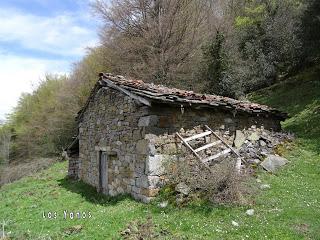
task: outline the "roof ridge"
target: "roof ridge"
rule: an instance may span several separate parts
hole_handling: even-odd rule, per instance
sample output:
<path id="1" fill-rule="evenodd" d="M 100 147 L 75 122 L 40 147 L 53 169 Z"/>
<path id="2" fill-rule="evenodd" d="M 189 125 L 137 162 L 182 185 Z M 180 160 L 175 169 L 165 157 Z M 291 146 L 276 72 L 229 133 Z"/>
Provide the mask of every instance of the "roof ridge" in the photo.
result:
<path id="1" fill-rule="evenodd" d="M 123 89 L 124 92 L 127 91 L 140 97 L 145 98 L 154 102 L 159 102 L 169 104 L 190 105 L 196 105 L 199 107 L 207 107 L 224 108 L 222 109 L 235 112 L 240 111 L 252 114 L 271 115 L 281 120 L 285 120 L 288 116 L 287 114 L 269 106 L 251 102 L 249 101 L 244 101 L 222 96 L 202 93 L 194 93 L 196 92 L 175 88 L 171 88 L 163 85 L 159 85 L 152 83 L 147 83 L 141 80 L 127 78 L 121 75 L 115 75 L 111 73 L 99 73 L 99 80 L 92 91 L 88 101 L 90 101 L 91 97 L 99 88 L 103 87 L 103 85 L 108 86 L 106 80 L 110 81 L 114 84 Z M 83 109 L 78 113 L 78 119 L 87 106 L 86 104 Z"/>

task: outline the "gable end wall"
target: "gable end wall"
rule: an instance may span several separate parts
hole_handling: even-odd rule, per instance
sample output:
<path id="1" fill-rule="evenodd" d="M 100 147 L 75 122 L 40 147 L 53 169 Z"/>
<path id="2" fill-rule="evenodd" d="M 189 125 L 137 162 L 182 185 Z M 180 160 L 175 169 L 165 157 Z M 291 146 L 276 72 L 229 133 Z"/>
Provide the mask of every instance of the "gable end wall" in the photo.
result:
<path id="1" fill-rule="evenodd" d="M 141 124 L 141 118 L 148 114 L 149 108 L 139 104 L 129 97 L 124 94 L 109 88 L 102 88 L 97 93 L 88 106 L 79 125 L 79 129 L 80 171 L 80 178 L 85 182 L 95 187 L 106 194 L 113 196 L 119 194 L 127 193 L 140 200 L 148 201 L 145 196 L 150 195 L 147 183 L 148 181 L 145 171 L 145 164 L 148 153 L 148 140 L 144 139 L 145 136 L 144 127 L 139 126 L 139 119 Z M 107 174 L 108 176 L 108 185 L 107 189 L 99 189 L 99 151 L 106 151 L 108 156 Z"/>

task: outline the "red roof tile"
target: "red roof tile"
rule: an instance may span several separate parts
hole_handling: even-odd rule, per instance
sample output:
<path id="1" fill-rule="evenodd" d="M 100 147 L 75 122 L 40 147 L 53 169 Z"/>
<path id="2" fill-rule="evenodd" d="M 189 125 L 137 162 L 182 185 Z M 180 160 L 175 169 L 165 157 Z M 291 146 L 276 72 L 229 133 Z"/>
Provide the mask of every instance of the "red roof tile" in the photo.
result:
<path id="1" fill-rule="evenodd" d="M 122 76 L 115 76 L 106 72 L 105 74 L 100 74 L 100 80 L 110 80 L 115 84 L 123 88 L 143 97 L 148 98 L 154 101 L 170 102 L 181 103 L 187 103 L 221 107 L 225 108 L 230 110 L 231 109 L 239 111 L 244 111 L 250 113 L 254 113 L 269 114 L 274 116 L 283 120 L 287 118 L 287 114 L 265 105 L 258 104 L 247 101 L 242 101 L 226 97 L 215 95 L 203 94 L 195 93 L 192 91 L 188 91 L 175 88 L 169 88 L 162 85 L 157 85 L 150 83 L 146 83 L 140 80 L 127 79 Z"/>
<path id="2" fill-rule="evenodd" d="M 158 102 L 170 104 L 181 104 L 179 105 L 187 104 L 192 106 L 209 107 L 218 108 L 230 111 L 243 112 L 256 115 L 267 115 L 276 118 L 280 120 L 284 120 L 288 117 L 286 113 L 281 112 L 278 110 L 265 105 L 258 104 L 247 101 L 242 101 L 222 96 L 205 94 L 195 93 L 192 91 L 188 91 L 175 88 L 169 88 L 162 85 L 157 85 L 150 83 L 146 83 L 140 80 L 125 78 L 122 76 L 116 76 L 109 73 L 99 73 L 100 79 L 92 91 L 87 103 L 78 114 L 77 119 L 81 118 L 82 114 L 85 110 L 90 100 L 99 88 L 107 86 L 109 81 L 125 90 L 151 101 L 152 102 Z"/>

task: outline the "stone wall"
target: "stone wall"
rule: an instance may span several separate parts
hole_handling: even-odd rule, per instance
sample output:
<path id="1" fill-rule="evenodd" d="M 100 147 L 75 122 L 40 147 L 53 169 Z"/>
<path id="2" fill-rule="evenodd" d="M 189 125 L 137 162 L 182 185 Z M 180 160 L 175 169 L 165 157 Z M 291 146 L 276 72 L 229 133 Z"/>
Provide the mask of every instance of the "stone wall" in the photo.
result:
<path id="1" fill-rule="evenodd" d="M 155 196 L 158 191 L 149 188 L 152 179 L 147 175 L 146 160 L 150 156 L 149 140 L 145 138 L 145 116 L 149 114 L 148 107 L 137 104 L 134 100 L 123 94 L 111 89 L 104 88 L 99 91 L 89 105 L 79 125 L 79 129 L 80 159 L 81 163 L 80 178 L 84 181 L 100 190 L 106 194 L 113 196 L 118 194 L 129 193 L 135 198 L 146 202 L 149 201 L 149 197 Z M 106 151 L 108 156 L 107 159 L 108 166 L 107 167 L 108 184 L 106 189 L 99 189 L 99 151 Z"/>
<path id="2" fill-rule="evenodd" d="M 274 119 L 270 118 L 240 114 L 233 115 L 232 113 L 212 110 L 198 110 L 191 108 L 171 107 L 171 106 L 159 104 L 150 109 L 150 115 L 143 117 L 140 121 L 145 129 L 145 138 L 149 140 L 149 145 L 150 151 L 146 161 L 146 171 L 149 181 L 149 188 L 158 191 L 164 185 L 165 179 L 165 167 L 167 163 L 183 159 L 186 153 L 191 154 L 187 148 L 181 144 L 175 133 L 179 132 L 182 136 L 187 137 L 189 133 L 192 135 L 203 132 L 204 125 L 207 125 L 223 138 L 232 146 L 235 130 L 240 129 L 249 129 L 252 125 L 261 126 L 265 128 L 277 130 L 281 129 L 280 122 Z M 208 142 L 217 141 L 212 139 L 204 139 Z"/>
<path id="3" fill-rule="evenodd" d="M 276 131 L 281 129 L 280 121 L 277 120 L 271 117 L 259 116 L 253 116 L 253 115 L 240 112 L 234 113 L 220 109 L 195 109 L 191 106 L 181 108 L 178 106 L 173 107 L 163 104 L 154 104 L 150 112 L 150 117 L 152 120 L 149 126 L 147 127 L 146 132 L 154 133 L 158 134 L 169 133 L 169 134 L 177 132 L 180 128 L 190 129 L 198 125 L 207 125 L 213 129 L 217 129 L 222 127 L 226 130 L 233 132 L 238 129 L 248 128 L 253 125 L 260 126 L 264 126 L 265 129 L 272 129 Z"/>
<path id="4" fill-rule="evenodd" d="M 254 117 L 250 115 L 233 114 L 216 110 L 197 110 L 190 107 L 181 108 L 180 106 L 172 107 L 161 104 L 154 104 L 151 108 L 139 104 L 129 97 L 115 90 L 108 88 L 101 88 L 89 104 L 79 124 L 80 164 L 79 176 L 82 180 L 111 196 L 124 193 L 130 194 L 136 199 L 147 202 L 155 196 L 164 183 L 165 170 L 163 162 L 177 160 L 181 151 L 181 145 L 174 134 L 182 128 L 191 129 L 198 125 L 208 125 L 212 128 L 223 128 L 232 131 L 254 125 L 263 125 L 267 128 L 279 129 L 279 122 L 270 118 Z M 99 189 L 99 158 L 101 150 L 107 153 L 107 188 Z"/>
<path id="5" fill-rule="evenodd" d="M 79 156 L 74 155 L 74 156 L 69 157 L 68 163 L 69 161 L 68 170 L 68 175 L 70 178 L 77 179 L 79 178 L 79 171 L 80 167 Z"/>

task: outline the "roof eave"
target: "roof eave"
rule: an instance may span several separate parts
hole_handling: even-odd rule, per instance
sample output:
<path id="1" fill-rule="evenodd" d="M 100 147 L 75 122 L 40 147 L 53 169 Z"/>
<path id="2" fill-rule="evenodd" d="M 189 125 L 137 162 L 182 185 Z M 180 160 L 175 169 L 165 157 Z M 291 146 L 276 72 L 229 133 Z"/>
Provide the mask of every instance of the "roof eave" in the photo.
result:
<path id="1" fill-rule="evenodd" d="M 236 100 L 233 102 L 219 101 L 219 99 L 215 100 L 188 99 L 188 97 L 171 94 L 145 90 L 140 88 L 135 88 L 130 86 L 119 84 L 121 83 L 116 84 L 117 78 L 123 80 L 124 78 L 120 76 L 112 76 L 114 75 L 99 73 L 99 80 L 96 84 L 92 90 L 90 95 L 85 105 L 78 113 L 76 120 L 80 122 L 84 113 L 86 110 L 91 100 L 100 88 L 109 87 L 125 94 L 130 97 L 134 99 L 138 102 L 147 106 L 151 107 L 152 103 L 162 103 L 172 105 L 186 106 L 190 106 L 194 108 L 211 108 L 219 109 L 232 112 L 241 112 L 253 115 L 262 115 L 275 118 L 280 121 L 284 121 L 288 118 L 288 114 L 274 109 L 263 109 L 268 106 L 262 106 L 259 110 L 257 107 L 249 108 L 243 107 L 243 103 Z"/>

